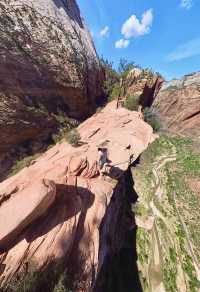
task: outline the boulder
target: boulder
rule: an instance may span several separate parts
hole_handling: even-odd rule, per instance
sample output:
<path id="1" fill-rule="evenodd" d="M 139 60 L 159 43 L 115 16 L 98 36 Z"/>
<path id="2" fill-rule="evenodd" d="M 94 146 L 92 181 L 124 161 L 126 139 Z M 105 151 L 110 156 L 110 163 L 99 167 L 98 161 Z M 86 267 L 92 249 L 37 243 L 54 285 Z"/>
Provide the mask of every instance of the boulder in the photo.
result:
<path id="1" fill-rule="evenodd" d="M 0 233 L 0 250 L 7 248 L 19 235 L 25 227 L 29 226 L 32 222 L 42 216 L 48 209 L 53 203 L 55 199 L 56 191 L 55 185 L 53 182 L 46 180 L 38 180 L 33 184 L 23 189 L 18 191 L 17 187 L 10 192 L 10 198 L 3 203 L 0 208 L 0 220 L 1 224 Z"/>

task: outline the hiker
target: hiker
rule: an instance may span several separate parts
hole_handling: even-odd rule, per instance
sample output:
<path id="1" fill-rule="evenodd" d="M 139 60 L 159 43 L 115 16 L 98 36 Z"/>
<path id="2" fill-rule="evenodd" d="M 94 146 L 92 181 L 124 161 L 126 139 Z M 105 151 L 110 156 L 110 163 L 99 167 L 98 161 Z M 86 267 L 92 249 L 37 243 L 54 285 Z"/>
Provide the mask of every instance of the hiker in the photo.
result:
<path id="1" fill-rule="evenodd" d="M 107 148 L 105 148 L 99 147 L 98 150 L 98 159 L 99 157 L 98 163 L 100 175 L 101 178 L 106 171 L 106 166 L 108 165 L 107 161 L 108 163 L 108 153 Z"/>
<path id="2" fill-rule="evenodd" d="M 139 105 L 138 109 L 139 117 L 140 119 L 144 120 L 144 116 L 142 110 L 142 105 Z"/>
<path id="3" fill-rule="evenodd" d="M 117 109 L 123 107 L 124 104 L 122 92 L 123 84 L 123 78 L 120 78 L 120 85 L 119 89 L 120 87 L 119 94 L 117 100 Z"/>

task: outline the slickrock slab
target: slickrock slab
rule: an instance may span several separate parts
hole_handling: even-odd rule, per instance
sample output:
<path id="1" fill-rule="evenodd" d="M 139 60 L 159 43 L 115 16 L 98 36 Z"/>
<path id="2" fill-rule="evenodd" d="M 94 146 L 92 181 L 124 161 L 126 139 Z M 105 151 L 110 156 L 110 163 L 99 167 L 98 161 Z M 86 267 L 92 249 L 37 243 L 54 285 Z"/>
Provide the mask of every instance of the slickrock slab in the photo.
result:
<path id="1" fill-rule="evenodd" d="M 27 263 L 35 262 L 39 268 L 43 267 L 53 260 L 65 257 L 66 263 L 70 263 L 69 268 L 73 270 L 81 284 L 82 289 L 76 290 L 85 292 L 90 290 L 91 285 L 95 283 L 107 256 L 119 249 L 123 234 L 123 228 L 118 228 L 124 194 L 124 175 L 130 165 L 148 146 L 156 138 L 151 127 L 142 120 L 138 112 L 131 112 L 123 108 L 116 109 L 116 101 L 109 103 L 100 113 L 94 115 L 78 127 L 83 145 L 77 148 L 73 147 L 66 142 L 58 144 L 49 150 L 36 160 L 34 164 L 24 169 L 14 176 L 0 184 L 0 193 L 6 193 L 5 190 L 10 190 L 10 196 L 0 207 L 3 217 L 0 221 L 1 239 L 5 238 L 13 231 L 12 238 L 17 237 L 17 242 L 4 253 L 0 254 L 0 285 L 4 284 L 18 273 L 26 268 Z M 103 143 L 107 147 L 108 151 L 109 166 L 105 177 L 99 178 L 98 157 L 98 146 Z M 41 186 L 41 179 L 53 181 L 56 186 L 56 198 L 54 202 L 55 194 L 54 185 L 51 189 Z M 42 195 L 51 207 L 47 210 L 46 206 L 39 209 L 37 203 L 43 202 Z M 11 220 L 9 232 L 5 232 L 4 225 Z M 39 217 L 46 209 L 47 211 L 44 216 L 33 222 L 33 220 Z M 15 186 L 19 186 L 21 191 L 14 193 Z M 11 207 L 9 213 L 5 211 L 7 205 Z M 16 229 L 20 223 L 20 230 Z M 25 226 L 29 227 L 22 231 Z M 37 201 L 33 200 L 37 196 Z"/>
<path id="2" fill-rule="evenodd" d="M 55 185 L 53 182 L 46 180 L 39 180 L 32 184 L 20 192 L 15 193 L 9 200 L 2 204 L 0 211 L 0 220 L 1 224 L 0 233 L 0 249 L 6 248 L 20 233 L 22 230 L 35 220 L 45 213 L 55 200 L 56 190 Z"/>

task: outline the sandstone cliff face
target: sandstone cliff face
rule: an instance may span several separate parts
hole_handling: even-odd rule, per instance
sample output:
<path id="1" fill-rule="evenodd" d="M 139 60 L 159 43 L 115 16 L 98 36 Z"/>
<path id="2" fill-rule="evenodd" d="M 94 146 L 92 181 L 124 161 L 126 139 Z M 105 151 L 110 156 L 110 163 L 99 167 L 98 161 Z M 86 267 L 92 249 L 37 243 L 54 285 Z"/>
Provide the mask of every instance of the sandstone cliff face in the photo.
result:
<path id="1" fill-rule="evenodd" d="M 67 143 L 58 144 L 34 161 L 32 165 L 0 184 L 0 286 L 4 286 L 15 278 L 20 278 L 28 273 L 33 262 L 39 270 L 44 270 L 51 262 L 63 258 L 65 265 L 74 277 L 76 285 L 73 291 L 98 291 L 108 291 L 104 288 L 106 279 L 104 273 L 107 260 L 119 252 L 127 232 L 133 224 L 133 217 L 128 224 L 124 217 L 125 210 L 124 205 L 131 201 L 132 186 L 129 186 L 129 198 L 125 198 L 125 174 L 129 167 L 155 138 L 151 127 L 142 120 L 138 112 L 130 112 L 123 108 L 116 109 L 115 101 L 106 106 L 103 110 L 86 121 L 78 127 L 83 145 L 75 149 Z M 107 148 L 110 166 L 107 166 L 107 173 L 105 177 L 100 179 L 98 166 L 97 149 L 100 144 Z"/>
<path id="2" fill-rule="evenodd" d="M 137 68 L 132 70 L 131 70 L 128 76 L 127 77 L 127 93 L 125 94 L 129 95 L 139 97 L 140 104 L 145 108 L 146 107 L 150 107 L 152 104 L 160 89 L 162 85 L 163 81 L 162 77 L 161 77 L 156 74 L 155 74 L 148 70 L 144 70 Z"/>
<path id="3" fill-rule="evenodd" d="M 0 6 L 0 100 L 0 141 L 4 141 L 0 147 L 0 162 L 3 155 L 17 145 L 35 140 L 45 140 L 55 130 L 59 123 L 57 117 L 61 115 L 63 117 L 68 116 L 79 119 L 85 118 L 94 111 L 97 98 L 101 95 L 101 87 L 102 77 L 99 63 L 91 37 L 80 15 L 79 8 L 74 0 L 22 1 L 12 0 L 8 1 L 1 1 Z"/>
<path id="4" fill-rule="evenodd" d="M 154 102 L 153 106 L 157 108 L 160 113 L 162 119 L 168 128 L 174 132 L 186 134 L 196 137 L 200 137 L 200 73 L 198 72 L 193 74 L 186 76 L 179 80 L 173 80 L 164 84 L 162 88 Z"/>

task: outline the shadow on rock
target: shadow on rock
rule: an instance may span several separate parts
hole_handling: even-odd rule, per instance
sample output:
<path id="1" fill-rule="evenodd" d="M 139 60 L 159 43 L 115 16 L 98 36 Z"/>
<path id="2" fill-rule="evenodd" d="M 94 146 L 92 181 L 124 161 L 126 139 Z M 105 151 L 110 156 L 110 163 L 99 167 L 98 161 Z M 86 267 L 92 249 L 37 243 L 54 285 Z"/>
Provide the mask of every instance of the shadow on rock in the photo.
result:
<path id="1" fill-rule="evenodd" d="M 107 253 L 106 258 L 96 281 L 94 285 L 93 291 L 98 292 L 106 291 L 107 292 L 122 292 L 126 291 L 131 292 L 141 292 L 143 291 L 139 275 L 139 272 L 137 264 L 137 246 L 136 242 L 137 238 L 137 227 L 135 221 L 135 215 L 132 210 L 132 204 L 136 203 L 138 196 L 134 188 L 134 182 L 131 171 L 131 167 L 135 165 L 140 161 L 138 157 L 138 161 L 134 162 L 132 166 L 130 166 L 126 173 L 121 177 L 121 181 L 119 180 L 118 186 L 123 182 L 125 185 L 125 192 L 124 201 L 122 207 L 122 212 L 115 227 L 113 233 L 117 234 L 119 248 L 114 254 L 111 247 L 110 252 Z M 113 167 L 111 173 L 117 173 L 122 175 L 118 167 Z M 119 232 L 123 232 L 121 238 L 119 237 Z M 123 197 L 120 198 L 123 200 Z"/>
<path id="2" fill-rule="evenodd" d="M 81 218 L 83 219 L 79 219 L 84 226 L 84 222 L 82 213 L 85 214 L 84 217 L 85 218 L 88 208 L 93 204 L 94 200 L 94 194 L 89 191 L 89 190 L 85 188 L 72 186 L 62 184 L 56 185 L 56 199 L 54 203 L 44 215 L 33 222 L 27 227 L 15 241 L 4 249 L 0 251 L 0 254 L 8 251 L 17 244 L 25 238 L 28 244 L 34 241 L 38 238 L 49 233 L 51 231 L 58 225 L 63 223 L 69 220 L 76 215 L 81 212 Z"/>

